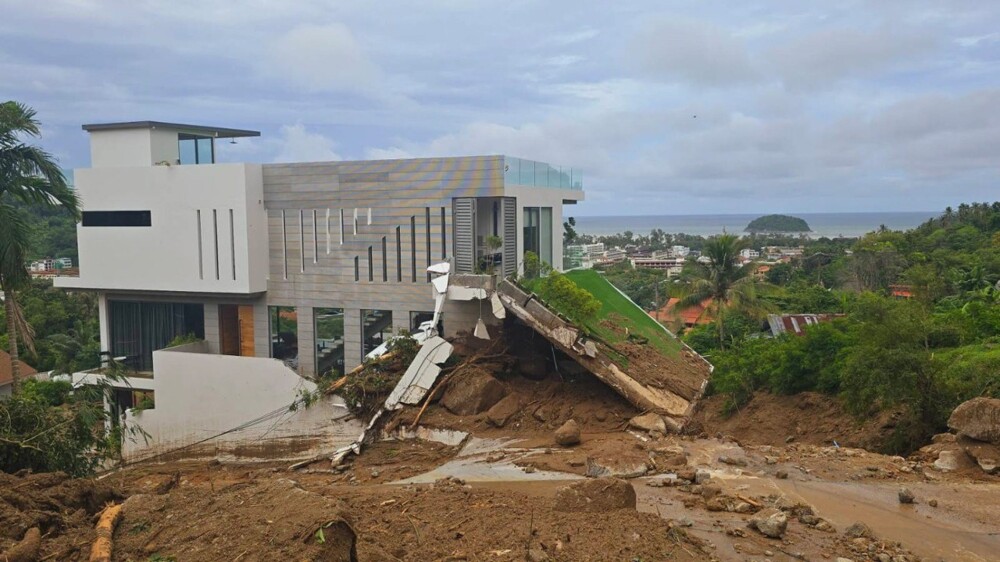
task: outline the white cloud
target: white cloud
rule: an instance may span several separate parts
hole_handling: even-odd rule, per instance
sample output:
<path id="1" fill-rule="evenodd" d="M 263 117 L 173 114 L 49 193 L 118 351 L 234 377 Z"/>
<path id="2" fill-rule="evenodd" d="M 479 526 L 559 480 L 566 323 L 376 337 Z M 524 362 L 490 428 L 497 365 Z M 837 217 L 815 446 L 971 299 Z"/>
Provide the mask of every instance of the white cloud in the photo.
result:
<path id="1" fill-rule="evenodd" d="M 267 49 L 263 69 L 266 75 L 274 79 L 285 81 L 293 88 L 302 88 L 311 92 L 372 92 L 378 85 L 381 75 L 380 70 L 370 58 L 351 30 L 346 25 L 335 23 L 326 25 L 302 25 L 291 30 L 277 38 Z"/>
<path id="2" fill-rule="evenodd" d="M 281 137 L 278 142 L 277 154 L 274 159 L 275 162 L 283 162 L 336 161 L 343 159 L 334 149 L 336 145 L 332 140 L 321 134 L 307 131 L 305 125 L 300 124 L 282 126 L 280 130 Z"/>

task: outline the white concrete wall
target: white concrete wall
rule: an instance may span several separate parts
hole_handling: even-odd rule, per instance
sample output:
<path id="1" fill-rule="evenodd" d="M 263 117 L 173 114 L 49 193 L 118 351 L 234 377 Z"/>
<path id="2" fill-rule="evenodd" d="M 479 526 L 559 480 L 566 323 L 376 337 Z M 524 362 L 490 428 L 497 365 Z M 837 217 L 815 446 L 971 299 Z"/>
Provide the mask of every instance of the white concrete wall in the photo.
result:
<path id="1" fill-rule="evenodd" d="M 243 294 L 266 291 L 267 269 L 267 217 L 264 209 L 261 166 L 257 164 L 216 164 L 208 165 L 89 168 L 75 171 L 76 187 L 82 198 L 84 210 L 150 210 L 152 227 L 78 227 L 80 278 L 59 277 L 56 286 L 72 288 Z M 229 211 L 233 212 L 233 237 L 230 232 Z M 201 242 L 198 233 L 198 210 L 201 218 Z M 218 250 L 216 254 L 216 232 L 218 236 Z M 213 223 L 213 210 L 218 218 Z"/>
<path id="2" fill-rule="evenodd" d="M 95 168 L 133 166 L 149 166 L 154 164 L 152 146 L 152 131 L 147 129 L 124 129 L 116 130 L 95 131 L 91 133 L 91 165 Z M 173 136 L 175 144 L 177 139 L 176 131 Z"/>
<path id="3" fill-rule="evenodd" d="M 252 459 L 288 459 L 305 458 L 332 451 L 353 441 L 361 432 L 362 424 L 353 418 L 343 419 L 348 413 L 341 399 L 334 397 L 292 412 L 287 409 L 304 391 L 315 391 L 316 385 L 300 377 L 275 359 L 227 356 L 206 354 L 207 346 L 204 341 L 154 352 L 154 373 L 155 409 L 127 413 L 126 424 L 136 423 L 150 436 L 149 445 L 142 441 L 125 443 L 125 458 L 142 458 L 188 446 L 182 456 Z M 218 435 L 273 412 L 275 417 L 236 432 Z M 204 444 L 192 445 L 210 437 Z"/>

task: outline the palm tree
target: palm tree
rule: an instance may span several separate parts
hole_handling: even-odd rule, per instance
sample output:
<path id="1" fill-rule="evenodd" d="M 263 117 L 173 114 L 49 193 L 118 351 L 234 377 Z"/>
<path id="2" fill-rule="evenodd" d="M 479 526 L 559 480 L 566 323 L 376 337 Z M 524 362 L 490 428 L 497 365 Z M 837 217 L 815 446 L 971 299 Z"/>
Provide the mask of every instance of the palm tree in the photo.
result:
<path id="1" fill-rule="evenodd" d="M 33 332 L 16 300 L 16 292 L 24 287 L 30 280 L 27 267 L 31 227 L 23 213 L 16 207 L 15 203 L 65 209 L 78 218 L 80 211 L 80 203 L 74 191 L 67 185 L 65 176 L 50 154 L 38 147 L 25 143 L 23 137 L 40 137 L 40 128 L 33 109 L 14 101 L 0 102 L 0 289 L 3 293 L 12 375 L 12 389 L 16 393 L 20 380 L 18 338 L 33 352 Z"/>
<path id="2" fill-rule="evenodd" d="M 751 264 L 741 265 L 738 259 L 741 250 L 747 247 L 747 240 L 736 235 L 725 233 L 708 239 L 703 248 L 701 256 L 709 258 L 707 263 L 696 262 L 687 280 L 686 295 L 677 302 L 676 308 L 683 309 L 695 306 L 708 300 L 710 303 L 703 313 L 711 316 L 716 322 L 721 346 L 725 346 L 724 316 L 727 310 L 732 309 L 753 316 L 763 315 L 764 309 L 756 294 L 756 280 L 751 274 L 754 270 Z"/>

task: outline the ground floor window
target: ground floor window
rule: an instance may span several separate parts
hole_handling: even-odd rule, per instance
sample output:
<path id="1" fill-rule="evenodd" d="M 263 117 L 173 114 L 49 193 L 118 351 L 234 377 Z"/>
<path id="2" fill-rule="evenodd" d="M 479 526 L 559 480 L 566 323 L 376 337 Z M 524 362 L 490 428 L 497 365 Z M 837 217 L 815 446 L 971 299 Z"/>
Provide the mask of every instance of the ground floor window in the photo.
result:
<path id="1" fill-rule="evenodd" d="M 434 313 L 429 311 L 410 311 L 410 333 L 416 333 L 419 329 L 420 325 L 426 322 L 433 320 Z M 443 317 L 439 317 L 437 328 L 438 335 L 443 335 Z"/>
<path id="2" fill-rule="evenodd" d="M 344 375 L 344 308 L 315 308 L 314 312 L 316 360 L 316 374 L 320 376 L 330 375 L 339 376 Z"/>
<path id="3" fill-rule="evenodd" d="M 271 357 L 281 360 L 292 369 L 298 369 L 299 361 L 297 311 L 295 307 L 281 306 L 269 306 L 269 325 L 271 352 Z"/>
<path id="4" fill-rule="evenodd" d="M 535 253 L 543 263 L 551 264 L 553 257 L 552 243 L 553 231 L 553 215 L 551 207 L 523 207 L 523 253 L 531 252 Z"/>
<path id="5" fill-rule="evenodd" d="M 362 360 L 372 351 L 390 338 L 392 334 L 392 312 L 388 310 L 363 309 L 361 312 L 362 352 Z"/>
<path id="6" fill-rule="evenodd" d="M 183 336 L 191 336 L 198 339 L 204 339 L 204 306 L 200 304 L 160 302 L 143 302 L 111 300 L 108 307 L 109 323 L 110 350 L 112 357 L 125 357 L 122 361 L 127 368 L 137 371 L 153 371 L 152 357 L 153 351 L 165 348 L 176 338 Z"/>

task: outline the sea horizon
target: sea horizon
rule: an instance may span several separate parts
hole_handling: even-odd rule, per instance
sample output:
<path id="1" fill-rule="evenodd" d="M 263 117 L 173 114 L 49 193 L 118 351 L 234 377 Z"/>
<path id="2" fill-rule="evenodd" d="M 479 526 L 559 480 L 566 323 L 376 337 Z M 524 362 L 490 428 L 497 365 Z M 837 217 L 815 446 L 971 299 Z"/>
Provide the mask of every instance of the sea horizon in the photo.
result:
<path id="1" fill-rule="evenodd" d="M 604 236 L 630 231 L 638 235 L 646 235 L 654 229 L 661 228 L 665 233 L 710 236 L 725 232 L 741 234 L 752 220 L 770 213 L 742 213 L 736 214 L 643 215 L 576 216 L 576 231 L 581 234 Z M 911 229 L 930 219 L 940 215 L 940 211 L 910 212 L 857 212 L 835 213 L 779 213 L 801 218 L 806 221 L 811 230 L 807 234 L 810 238 L 859 237 L 884 225 L 891 230 L 904 230 Z"/>

